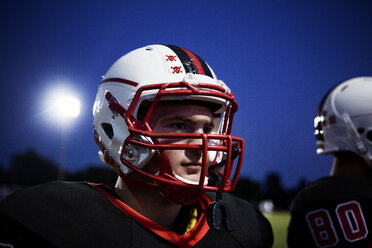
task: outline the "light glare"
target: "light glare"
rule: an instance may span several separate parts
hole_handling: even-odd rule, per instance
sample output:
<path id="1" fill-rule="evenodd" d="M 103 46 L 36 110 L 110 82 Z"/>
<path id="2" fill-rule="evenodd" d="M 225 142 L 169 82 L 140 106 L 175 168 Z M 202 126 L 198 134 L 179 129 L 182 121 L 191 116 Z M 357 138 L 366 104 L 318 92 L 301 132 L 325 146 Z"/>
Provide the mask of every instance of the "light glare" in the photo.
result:
<path id="1" fill-rule="evenodd" d="M 78 99 L 72 97 L 62 96 L 57 99 L 57 106 L 56 106 L 60 114 L 67 117 L 77 117 L 80 113 L 80 103 Z"/>

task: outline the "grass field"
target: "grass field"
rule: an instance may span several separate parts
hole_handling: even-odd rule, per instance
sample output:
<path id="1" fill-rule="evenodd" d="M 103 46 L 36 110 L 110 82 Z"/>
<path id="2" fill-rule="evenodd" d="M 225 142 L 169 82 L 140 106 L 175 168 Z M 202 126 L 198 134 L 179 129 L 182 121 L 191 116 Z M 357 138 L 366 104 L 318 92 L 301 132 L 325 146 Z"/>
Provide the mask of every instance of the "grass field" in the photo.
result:
<path id="1" fill-rule="evenodd" d="M 290 217 L 290 213 L 285 211 L 275 211 L 270 215 L 265 215 L 270 222 L 272 226 L 274 235 L 274 243 L 273 248 L 286 248 L 286 244 L 287 228 L 289 223 Z"/>

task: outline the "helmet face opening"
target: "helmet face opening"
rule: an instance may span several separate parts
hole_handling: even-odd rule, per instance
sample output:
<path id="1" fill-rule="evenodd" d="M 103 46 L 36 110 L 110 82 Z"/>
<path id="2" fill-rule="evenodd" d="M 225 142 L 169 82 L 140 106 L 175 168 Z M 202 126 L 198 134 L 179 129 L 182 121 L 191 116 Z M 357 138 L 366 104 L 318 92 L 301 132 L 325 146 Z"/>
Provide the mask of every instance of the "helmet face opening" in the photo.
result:
<path id="1" fill-rule="evenodd" d="M 119 59 L 107 72 L 99 88 L 93 110 L 94 117 L 95 139 L 101 150 L 101 157 L 105 163 L 113 166 L 121 177 L 128 183 L 149 190 L 159 191 L 170 200 L 180 204 L 188 204 L 198 199 L 204 191 L 212 191 L 219 192 L 230 191 L 235 187 L 242 163 L 244 148 L 244 139 L 231 135 L 233 119 L 238 106 L 233 94 L 223 82 L 217 79 L 211 68 L 198 56 L 186 49 L 170 45 L 154 45 L 135 50 Z M 197 108 L 208 109 L 209 117 L 213 123 L 213 128 L 206 127 L 200 132 L 190 132 L 154 131 L 152 124 L 154 114 L 161 106 L 176 106 L 180 111 L 191 106 Z M 169 158 L 170 154 L 175 154 L 180 151 L 192 154 L 198 154 L 200 160 L 196 166 L 200 167 L 197 176 L 184 178 L 175 168 L 175 163 Z M 210 168 L 221 177 L 221 181 L 218 185 L 207 179 L 211 172 Z"/>
<path id="2" fill-rule="evenodd" d="M 206 85 L 201 91 L 184 82 L 182 83 L 173 83 L 157 85 L 158 91 L 151 104 L 147 106 L 147 113 L 143 115 L 142 127 L 138 128 L 131 118 L 134 109 L 136 109 L 142 94 L 146 94 L 146 91 L 152 91 L 156 88 L 153 86 L 148 87 L 146 86 L 138 90 L 125 116 L 126 123 L 130 134 L 123 143 L 123 147 L 120 159 L 123 164 L 133 171 L 148 179 L 147 186 L 149 182 L 162 186 L 164 192 L 172 192 L 177 191 L 176 195 L 180 195 L 185 202 L 187 198 L 178 191 L 186 192 L 197 191 L 229 191 L 233 189 L 236 183 L 242 162 L 239 158 L 233 172 L 234 162 L 231 158 L 232 148 L 233 146 L 238 148 L 240 155 L 244 149 L 242 139 L 230 135 L 231 131 L 233 116 L 237 109 L 237 105 L 233 97 L 222 92 L 209 89 L 208 93 Z M 222 120 L 218 125 L 217 130 L 208 134 L 204 133 L 155 133 L 149 123 L 154 112 L 159 104 L 172 104 L 176 103 L 180 108 L 188 104 L 201 104 L 200 100 L 192 100 L 193 96 L 201 96 L 208 97 L 213 97 L 214 102 L 218 98 L 219 100 L 227 103 L 224 113 L 218 115 L 218 119 Z M 194 183 L 184 180 L 177 176 L 168 159 L 166 153 L 177 150 L 188 151 L 192 151 L 200 154 L 202 158 L 200 175 L 198 181 Z M 159 171 L 157 175 L 145 172 L 132 163 L 128 157 L 126 147 L 142 147 L 148 150 L 157 151 L 155 154 L 159 168 Z M 209 175 L 208 168 L 214 163 L 219 163 L 224 159 L 221 172 L 223 176 L 223 183 L 219 187 L 208 185 L 205 180 Z M 213 106 L 212 110 L 219 109 L 215 103 L 209 104 L 205 100 L 206 106 Z M 177 140 L 192 140 L 188 143 L 178 143 Z M 168 100 L 176 96 L 184 100 Z M 158 142 L 160 139 L 169 141 L 165 143 Z M 162 101 L 163 96 L 166 100 Z"/>

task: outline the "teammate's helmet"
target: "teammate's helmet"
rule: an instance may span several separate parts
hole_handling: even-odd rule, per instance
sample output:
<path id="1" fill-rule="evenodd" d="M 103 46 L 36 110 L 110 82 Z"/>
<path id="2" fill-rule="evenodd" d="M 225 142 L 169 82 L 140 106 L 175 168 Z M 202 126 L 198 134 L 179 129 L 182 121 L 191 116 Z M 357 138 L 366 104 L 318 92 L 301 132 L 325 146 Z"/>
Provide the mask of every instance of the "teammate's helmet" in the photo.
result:
<path id="1" fill-rule="evenodd" d="M 350 151 L 360 156 L 372 167 L 372 77 L 357 77 L 340 83 L 331 89 L 323 98 L 318 108 L 316 116 L 314 120 L 315 134 L 317 142 L 317 154 L 327 154 L 342 151 Z"/>
<path id="2" fill-rule="evenodd" d="M 94 133 L 96 142 L 100 148 L 100 156 L 103 162 L 115 168 L 121 177 L 128 183 L 145 189 L 160 191 L 169 199 L 181 204 L 188 204 L 198 199 L 203 191 L 231 191 L 236 183 L 242 162 L 244 147 L 244 142 L 242 138 L 231 136 L 233 117 L 238 108 L 234 95 L 222 81 L 217 79 L 214 73 L 207 63 L 194 53 L 186 49 L 171 45 L 151 45 L 134 50 L 116 61 L 107 72 L 100 84 L 93 109 L 94 121 Z M 190 134 L 180 133 L 154 133 L 149 125 L 149 121 L 155 109 L 160 101 L 185 101 L 197 103 L 207 103 L 214 106 L 213 113 L 217 118 L 216 129 L 210 134 L 194 133 Z M 199 182 L 189 181 L 175 174 L 164 151 L 168 149 L 198 150 L 203 154 L 202 161 L 202 170 Z M 197 139 L 201 145 L 189 144 L 159 144 L 158 138 L 172 138 Z M 215 169 L 221 177 L 221 182 L 217 185 L 208 185 L 208 173 L 207 166 L 215 163 Z M 155 156 L 161 161 L 158 173 L 152 174 L 142 169 Z M 127 175 L 133 172 L 140 176 L 133 177 Z M 237 162 L 232 161 L 238 156 Z"/>

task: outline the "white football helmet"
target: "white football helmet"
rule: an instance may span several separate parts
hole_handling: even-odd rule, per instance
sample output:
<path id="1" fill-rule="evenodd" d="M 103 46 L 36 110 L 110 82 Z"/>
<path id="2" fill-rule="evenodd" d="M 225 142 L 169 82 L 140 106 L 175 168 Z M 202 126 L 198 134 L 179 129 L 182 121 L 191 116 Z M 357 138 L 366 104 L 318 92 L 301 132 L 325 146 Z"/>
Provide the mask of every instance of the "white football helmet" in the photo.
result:
<path id="1" fill-rule="evenodd" d="M 315 134 L 317 142 L 317 154 L 325 154 L 334 153 L 340 151 L 350 151 L 360 156 L 372 167 L 372 77 L 357 77 L 345 81 L 332 88 L 323 98 L 318 108 L 316 116 L 314 120 Z"/>
<path id="2" fill-rule="evenodd" d="M 198 199 L 203 191 L 231 191 L 236 183 L 242 162 L 244 147 L 244 142 L 242 138 L 231 136 L 233 117 L 238 108 L 237 103 L 232 92 L 223 82 L 219 80 L 206 62 L 189 50 L 173 45 L 149 45 L 135 50 L 123 56 L 112 65 L 103 78 L 99 87 L 93 109 L 95 141 L 100 148 L 100 156 L 104 163 L 114 167 L 119 174 L 126 182 L 148 190 L 156 190 L 161 192 L 168 198 L 180 204 L 188 204 Z M 148 123 L 155 108 L 160 101 L 188 101 L 208 103 L 214 105 L 214 113 L 218 116 L 215 130 L 210 134 L 194 134 L 154 133 Z M 203 155 L 202 170 L 199 182 L 188 181 L 174 173 L 164 152 L 165 149 L 200 150 Z M 171 138 L 182 138 L 202 140 L 202 145 L 170 144 L 158 144 L 157 139 L 165 136 Z M 207 185 L 208 177 L 207 164 L 218 164 L 217 168 L 223 168 L 218 172 L 223 179 L 219 185 Z M 162 161 L 159 167 L 159 173 L 151 174 L 142 169 L 156 155 Z M 135 173 L 148 180 L 137 180 L 129 176 L 130 173 Z M 239 157 L 234 165 L 233 159 Z"/>

